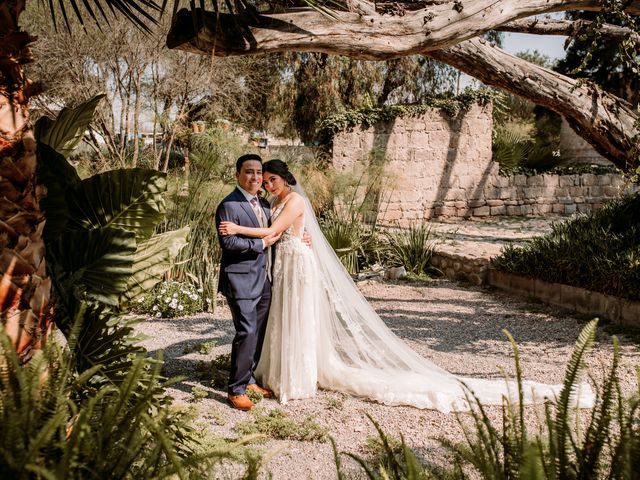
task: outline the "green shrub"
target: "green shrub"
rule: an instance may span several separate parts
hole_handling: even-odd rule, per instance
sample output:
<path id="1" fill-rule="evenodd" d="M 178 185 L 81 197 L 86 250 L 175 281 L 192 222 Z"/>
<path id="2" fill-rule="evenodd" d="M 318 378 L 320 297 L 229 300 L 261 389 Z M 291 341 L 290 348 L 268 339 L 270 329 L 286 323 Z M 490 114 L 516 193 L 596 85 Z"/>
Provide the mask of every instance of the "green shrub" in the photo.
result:
<path id="1" fill-rule="evenodd" d="M 500 165 L 500 172 L 505 175 L 522 172 L 545 172 L 560 166 L 564 160 L 557 144 L 533 137 L 531 131 L 532 125 L 515 122 L 497 126 L 494 130 L 492 136 L 492 159 Z"/>
<path id="2" fill-rule="evenodd" d="M 611 201 L 600 210 L 578 215 L 566 221 L 554 224 L 549 234 L 529 240 L 522 246 L 507 245 L 499 256 L 493 260 L 493 266 L 497 269 L 548 281 L 581 287 L 604 293 L 636 300 L 640 298 L 640 194 L 635 194 Z"/>
<path id="3" fill-rule="evenodd" d="M 147 294 L 138 298 L 137 311 L 158 318 L 170 318 L 191 315 L 203 311 L 207 303 L 203 296 L 203 288 L 197 288 L 190 284 L 172 281 L 166 281 L 157 285 Z"/>
<path id="4" fill-rule="evenodd" d="M 254 421 L 241 422 L 235 425 L 234 429 L 240 434 L 245 435 L 259 433 L 275 439 L 286 439 L 302 441 L 318 441 L 322 442 L 326 440 L 327 433 L 326 429 L 315 422 L 312 417 L 307 417 L 301 424 L 287 417 L 286 413 L 278 409 L 274 409 L 266 413 L 259 409 L 254 409 L 252 413 L 254 417 Z"/>
<path id="5" fill-rule="evenodd" d="M 79 375 L 74 372 L 74 352 L 63 351 L 52 339 L 43 351 L 37 352 L 27 366 L 22 368 L 5 332 L 0 330 L 0 424 L 2 428 L 0 439 L 0 478 L 24 479 L 37 478 L 65 479 L 70 478 L 162 478 L 184 473 L 187 458 L 194 452 L 191 432 L 181 414 L 170 409 L 170 399 L 163 394 L 168 382 L 158 374 L 162 363 L 141 357 L 133 361 L 121 383 L 102 384 L 100 388 L 93 387 L 93 379 L 99 371 L 97 366 Z"/>
<path id="6" fill-rule="evenodd" d="M 385 234 L 388 244 L 387 248 L 389 253 L 388 262 L 395 266 L 404 266 L 407 272 L 418 275 L 427 272 L 428 266 L 436 246 L 438 242 L 432 229 L 428 223 L 424 222 L 411 222 L 408 228 L 391 231 L 387 231 Z"/>

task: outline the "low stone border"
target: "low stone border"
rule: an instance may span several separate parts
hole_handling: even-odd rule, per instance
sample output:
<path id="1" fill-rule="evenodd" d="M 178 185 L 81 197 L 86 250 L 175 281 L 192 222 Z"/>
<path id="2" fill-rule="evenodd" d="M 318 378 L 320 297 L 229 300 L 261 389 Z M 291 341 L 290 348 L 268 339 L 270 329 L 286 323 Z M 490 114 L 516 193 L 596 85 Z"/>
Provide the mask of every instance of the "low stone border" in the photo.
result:
<path id="1" fill-rule="evenodd" d="M 626 299 L 591 291 L 583 288 L 560 284 L 547 282 L 539 279 L 522 276 L 488 268 L 487 283 L 503 290 L 525 296 L 531 296 L 549 304 L 587 314 L 601 317 L 621 325 L 640 326 L 640 302 Z"/>
<path id="2" fill-rule="evenodd" d="M 441 271 L 445 277 L 454 280 L 461 280 L 469 282 L 476 285 L 481 285 L 486 283 L 488 266 L 489 266 L 489 259 L 482 257 L 473 257 L 441 251 L 434 251 L 430 261 L 430 265 Z"/>

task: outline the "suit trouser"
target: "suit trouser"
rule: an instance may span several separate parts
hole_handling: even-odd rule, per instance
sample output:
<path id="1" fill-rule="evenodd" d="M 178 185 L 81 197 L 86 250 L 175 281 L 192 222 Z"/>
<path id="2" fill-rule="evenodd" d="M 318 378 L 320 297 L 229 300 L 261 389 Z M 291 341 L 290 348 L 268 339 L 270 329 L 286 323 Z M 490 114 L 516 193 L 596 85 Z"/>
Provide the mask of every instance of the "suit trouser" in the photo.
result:
<path id="1" fill-rule="evenodd" d="M 236 333 L 232 343 L 231 366 L 228 387 L 228 393 L 234 395 L 240 395 L 245 393 L 247 384 L 256 383 L 254 376 L 254 371 L 259 360 L 264 339 L 271 300 L 271 282 L 266 278 L 261 298 L 252 299 L 237 299 L 227 298 L 231 311 Z"/>

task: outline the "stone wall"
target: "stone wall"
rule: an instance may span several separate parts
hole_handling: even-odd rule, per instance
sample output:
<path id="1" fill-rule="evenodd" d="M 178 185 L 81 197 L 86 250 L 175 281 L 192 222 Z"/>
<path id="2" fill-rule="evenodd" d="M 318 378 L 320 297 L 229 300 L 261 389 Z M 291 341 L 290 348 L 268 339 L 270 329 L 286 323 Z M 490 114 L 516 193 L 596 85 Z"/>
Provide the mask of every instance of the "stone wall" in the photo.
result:
<path id="1" fill-rule="evenodd" d="M 560 149 L 564 158 L 568 158 L 574 163 L 593 164 L 607 166 L 613 165 L 613 163 L 603 157 L 587 142 L 583 138 L 576 134 L 563 117 L 560 132 Z"/>
<path id="2" fill-rule="evenodd" d="M 451 217 L 513 215 L 538 215 L 550 213 L 568 214 L 597 208 L 609 199 L 619 195 L 625 186 L 622 176 L 612 174 L 602 175 L 585 174 L 579 175 L 500 176 L 498 164 L 491 160 L 492 105 L 476 105 L 452 118 L 438 109 L 431 110 L 419 117 L 402 117 L 367 128 L 358 128 L 335 135 L 333 145 L 333 167 L 340 172 L 355 172 L 369 169 L 383 157 L 384 175 L 379 183 L 380 190 L 375 197 L 380 222 L 405 224 L 412 220 L 446 216 Z"/>

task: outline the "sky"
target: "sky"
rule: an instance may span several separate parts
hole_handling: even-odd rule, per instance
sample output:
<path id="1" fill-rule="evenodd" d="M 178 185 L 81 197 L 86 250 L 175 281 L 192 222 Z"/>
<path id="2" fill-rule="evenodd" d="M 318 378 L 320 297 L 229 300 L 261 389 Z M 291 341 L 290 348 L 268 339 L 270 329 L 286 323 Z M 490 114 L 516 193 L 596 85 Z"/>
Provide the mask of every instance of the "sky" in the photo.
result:
<path id="1" fill-rule="evenodd" d="M 514 33 L 504 33 L 503 48 L 508 52 L 514 54 L 522 51 L 531 50 L 537 50 L 541 53 L 547 55 L 553 59 L 559 59 L 564 57 L 564 48 L 565 36 L 546 35 L 538 35 Z"/>
<path id="2" fill-rule="evenodd" d="M 553 61 L 564 57 L 564 43 L 567 37 L 555 35 L 539 35 L 515 33 L 504 33 L 503 44 L 502 48 L 509 53 L 514 54 L 529 50 L 531 51 L 536 50 L 542 54 L 549 56 Z M 464 88 L 471 85 L 477 85 L 470 76 L 463 74 L 461 80 L 460 87 Z"/>

